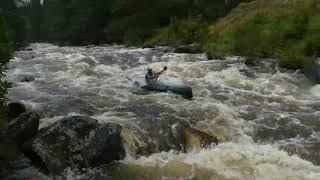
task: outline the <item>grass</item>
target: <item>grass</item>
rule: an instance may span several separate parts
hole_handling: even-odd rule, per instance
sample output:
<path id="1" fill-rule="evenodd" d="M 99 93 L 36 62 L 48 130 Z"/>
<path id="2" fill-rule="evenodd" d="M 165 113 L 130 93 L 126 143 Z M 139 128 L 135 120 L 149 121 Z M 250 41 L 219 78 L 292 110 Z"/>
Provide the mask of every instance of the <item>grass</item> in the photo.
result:
<path id="1" fill-rule="evenodd" d="M 197 43 L 201 42 L 208 32 L 207 30 L 208 24 L 199 17 L 194 17 L 182 20 L 178 20 L 174 18 L 171 19 L 171 22 L 169 26 L 161 29 L 158 29 L 153 37 L 145 42 L 146 45 L 163 44 L 173 46 L 183 45 L 188 44 Z"/>
<path id="2" fill-rule="evenodd" d="M 270 57 L 279 59 L 282 67 L 293 69 L 297 69 L 302 68 L 316 57 L 320 55 L 320 2 L 316 0 L 293 0 L 289 1 L 273 0 L 268 1 L 264 0 L 258 0 L 248 3 L 240 4 L 239 7 L 235 8 L 230 14 L 213 25 L 209 27 L 209 32 L 205 41 L 202 45 L 203 49 L 210 54 L 219 55 L 228 55 L 228 54 L 259 58 Z"/>

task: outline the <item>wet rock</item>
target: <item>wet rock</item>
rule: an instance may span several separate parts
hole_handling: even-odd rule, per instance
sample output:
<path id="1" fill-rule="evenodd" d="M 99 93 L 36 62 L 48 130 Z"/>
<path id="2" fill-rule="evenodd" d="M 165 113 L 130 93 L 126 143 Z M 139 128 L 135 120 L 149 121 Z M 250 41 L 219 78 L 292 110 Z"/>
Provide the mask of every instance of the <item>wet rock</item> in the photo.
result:
<path id="1" fill-rule="evenodd" d="M 122 130 L 121 135 L 123 138 L 124 143 L 126 147 L 130 150 L 130 155 L 138 157 L 140 155 L 144 155 L 146 156 L 157 152 L 157 150 L 156 146 L 152 140 L 146 135 L 141 132 L 137 129 L 133 127 L 124 127 Z"/>
<path id="2" fill-rule="evenodd" d="M 191 45 L 186 45 L 177 47 L 174 51 L 174 53 L 182 53 L 195 54 L 202 53 L 201 47 L 197 44 L 189 44 Z"/>
<path id="3" fill-rule="evenodd" d="M 0 141 L 0 163 L 2 160 L 2 165 L 7 163 L 8 162 L 17 158 L 20 153 L 18 146 L 13 142 L 4 141 Z"/>
<path id="4" fill-rule="evenodd" d="M 9 162 L 18 158 L 20 154 L 19 150 L 17 146 L 14 142 L 7 142 L 3 140 L 5 139 L 0 139 L 0 179 L 8 179 L 5 177 L 9 174 L 8 170 L 8 166 Z"/>
<path id="5" fill-rule="evenodd" d="M 182 129 L 182 135 L 184 146 L 184 150 L 187 152 L 189 152 L 195 149 L 205 148 L 213 143 L 218 144 L 219 141 L 217 137 L 212 136 L 204 132 L 190 127 L 187 127 Z"/>
<path id="6" fill-rule="evenodd" d="M 256 66 L 260 63 L 257 61 L 260 61 L 256 58 L 252 58 L 248 57 L 245 59 L 245 64 L 248 66 Z"/>
<path id="7" fill-rule="evenodd" d="M 91 66 L 97 65 L 96 64 L 97 62 L 93 59 L 89 57 L 85 57 L 83 58 L 82 58 L 76 61 L 76 63 L 81 63 L 82 62 L 86 63 Z"/>
<path id="8" fill-rule="evenodd" d="M 11 118 L 15 118 L 19 116 L 21 114 L 27 111 L 25 105 L 21 103 L 17 102 L 12 102 L 8 104 L 7 107 L 8 113 Z"/>
<path id="9" fill-rule="evenodd" d="M 35 78 L 33 76 L 29 75 L 23 75 L 25 76 L 18 77 L 18 81 L 21 82 L 31 82 L 35 80 Z"/>
<path id="10" fill-rule="evenodd" d="M 33 145 L 34 141 L 33 139 L 28 141 L 27 141 L 22 144 L 20 148 L 22 153 L 33 162 L 31 163 L 38 168 L 38 169 L 47 173 L 47 174 L 49 173 L 44 163 L 41 158 L 34 150 Z"/>
<path id="11" fill-rule="evenodd" d="M 7 179 L 5 178 L 9 173 L 7 168 L 9 161 L 16 159 L 18 156 L 18 151 L 16 145 L 12 144 L 4 143 L 5 142 L 0 142 L 0 179 Z"/>
<path id="12" fill-rule="evenodd" d="M 42 129 L 34 143 L 34 149 L 44 162 L 51 173 L 58 174 L 62 172 L 65 168 L 70 167 L 73 169 L 79 169 L 91 167 L 95 167 L 102 164 L 109 163 L 115 160 L 119 160 L 123 158 L 125 154 L 120 134 L 121 132 L 121 126 L 109 123 L 107 124 L 99 124 L 97 120 L 83 116 L 76 116 L 65 118 L 61 120 L 49 127 Z"/>
<path id="13" fill-rule="evenodd" d="M 240 69 L 238 70 L 246 76 L 250 78 L 256 78 L 256 74 L 255 71 L 248 69 Z"/>
<path id="14" fill-rule="evenodd" d="M 94 168 L 96 169 L 87 169 L 85 173 L 82 174 L 77 176 L 77 180 L 90 180 L 88 179 L 93 180 L 112 180 L 113 178 L 112 179 L 109 175 L 98 168 Z"/>
<path id="15" fill-rule="evenodd" d="M 157 46 L 155 49 L 160 51 L 164 53 L 170 53 L 174 52 L 174 48 L 167 46 Z"/>
<path id="16" fill-rule="evenodd" d="M 18 117 L 9 123 L 8 128 L 7 126 L 6 134 L 7 138 L 16 143 L 19 145 L 23 144 L 26 141 L 36 137 L 38 130 L 40 117 L 37 113 L 31 112 L 27 112 L 22 114 Z"/>
<path id="17" fill-rule="evenodd" d="M 307 78 L 316 84 L 320 83 L 320 58 L 318 58 L 314 63 L 307 65 L 304 67 L 303 72 Z"/>
<path id="18" fill-rule="evenodd" d="M 155 48 L 155 46 L 151 44 L 146 44 L 142 46 L 143 49 L 148 48 Z"/>
<path id="19" fill-rule="evenodd" d="M 218 138 L 215 136 L 210 135 L 204 132 L 197 129 L 193 128 L 186 122 L 179 122 L 179 123 L 172 126 L 172 130 L 174 135 L 176 139 L 180 144 L 181 146 L 181 150 L 185 152 L 189 152 L 196 149 L 205 148 L 212 144 L 213 143 L 218 144 L 219 142 Z"/>
<path id="20" fill-rule="evenodd" d="M 108 175 L 113 179 L 126 180 L 124 179 L 137 180 L 155 180 L 172 179 L 176 180 L 181 179 L 197 179 L 201 180 L 210 179 L 225 179 L 225 177 L 221 176 L 216 170 L 212 169 L 209 170 L 200 166 L 197 166 L 176 160 L 171 161 L 169 159 L 168 162 L 163 165 L 155 166 L 145 164 L 145 165 L 140 164 L 116 163 L 101 167 L 103 171 L 108 173 Z"/>
<path id="21" fill-rule="evenodd" d="M 216 59 L 217 61 L 218 59 L 221 60 L 219 59 L 224 60 L 226 59 L 224 56 L 216 54 L 209 53 L 205 54 L 207 55 L 207 59 L 210 60 Z"/>

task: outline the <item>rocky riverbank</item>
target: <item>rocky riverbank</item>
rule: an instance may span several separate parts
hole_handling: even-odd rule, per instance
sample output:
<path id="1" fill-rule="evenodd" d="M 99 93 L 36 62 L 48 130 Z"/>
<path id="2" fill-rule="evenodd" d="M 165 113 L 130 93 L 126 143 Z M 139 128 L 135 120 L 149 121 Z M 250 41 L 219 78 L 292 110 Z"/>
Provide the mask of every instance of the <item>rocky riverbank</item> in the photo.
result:
<path id="1" fill-rule="evenodd" d="M 12 117 L 15 117 L 1 135 L 0 147 L 1 173 L 1 177 L 10 177 L 10 163 L 19 160 L 23 155 L 32 162 L 31 165 L 43 172 L 53 177 L 59 177 L 71 170 L 80 174 L 87 174 L 89 169 L 101 167 L 113 162 L 123 159 L 126 155 L 124 146 L 136 146 L 130 138 L 131 131 L 122 132 L 122 126 L 112 123 L 99 123 L 98 120 L 83 116 L 73 116 L 61 119 L 51 125 L 38 130 L 40 117 L 37 113 L 31 111 L 27 111 L 24 105 L 20 103 L 12 103 L 8 105 Z M 198 130 L 192 128 L 186 125 L 180 126 L 175 129 L 178 134 L 179 141 L 182 142 L 180 151 L 186 152 L 205 147 L 213 143 L 217 145 L 218 139 Z M 149 144 L 145 147 L 138 147 L 135 153 L 137 155 L 143 155 L 156 153 L 156 150 L 149 149 Z M 99 173 L 95 172 L 94 176 L 109 177 L 104 173 Z M 139 137 L 144 137 L 141 133 Z"/>

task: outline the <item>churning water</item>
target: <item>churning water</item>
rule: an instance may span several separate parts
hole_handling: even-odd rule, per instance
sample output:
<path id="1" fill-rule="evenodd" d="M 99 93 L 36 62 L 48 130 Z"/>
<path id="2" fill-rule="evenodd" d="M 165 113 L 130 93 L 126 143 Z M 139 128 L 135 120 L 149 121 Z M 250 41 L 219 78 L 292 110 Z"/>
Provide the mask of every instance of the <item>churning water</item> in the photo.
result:
<path id="1" fill-rule="evenodd" d="M 123 135 L 128 156 L 114 168 L 108 168 L 115 178 L 129 179 L 320 179 L 320 86 L 312 86 L 300 72 L 291 72 L 278 69 L 273 60 L 263 60 L 254 67 L 247 67 L 241 58 L 227 58 L 223 60 L 208 60 L 204 54 L 178 54 L 170 53 L 168 48 L 143 49 L 116 46 L 60 47 L 49 44 L 31 44 L 32 51 L 17 51 L 9 67 L 7 78 L 15 84 L 9 91 L 8 98 L 13 101 L 21 101 L 41 114 L 41 127 L 49 126 L 63 117 L 79 114 L 93 117 L 102 123 L 114 122 L 123 126 Z M 176 82 L 182 82 L 193 87 L 194 95 L 193 100 L 187 100 L 177 95 L 169 93 L 146 92 L 138 88 L 130 81 L 130 77 L 143 77 L 147 66 L 160 70 L 165 64 L 169 69 L 159 79 Z M 187 153 L 179 152 L 180 144 L 174 137 L 174 127 L 179 123 L 188 123 L 193 127 L 215 136 L 223 141 L 219 145 L 204 149 L 197 149 Z M 26 75 L 36 78 L 31 82 L 20 82 Z"/>

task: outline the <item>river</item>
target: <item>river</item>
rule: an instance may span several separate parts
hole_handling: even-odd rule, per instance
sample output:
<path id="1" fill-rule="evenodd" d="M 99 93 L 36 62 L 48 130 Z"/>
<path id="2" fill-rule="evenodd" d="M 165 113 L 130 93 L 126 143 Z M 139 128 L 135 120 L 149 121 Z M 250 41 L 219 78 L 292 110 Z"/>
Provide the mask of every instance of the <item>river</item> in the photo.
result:
<path id="1" fill-rule="evenodd" d="M 7 73 L 7 79 L 14 83 L 8 94 L 8 98 L 13 101 L 21 101 L 41 115 L 40 128 L 48 126 L 64 117 L 75 115 L 86 115 L 99 120 L 100 123 L 113 122 L 123 126 L 127 143 L 126 147 L 127 155 L 119 164 L 114 173 L 117 179 L 202 179 L 320 179 L 320 85 L 314 86 L 299 72 L 278 69 L 274 60 L 262 60 L 255 67 L 246 66 L 243 59 L 238 57 L 229 57 L 223 60 L 208 60 L 205 54 L 177 54 L 170 52 L 170 48 L 162 47 L 152 49 L 130 48 L 118 46 L 59 47 L 51 44 L 36 43 L 30 45 L 29 50 L 15 52 Z M 143 77 L 147 66 L 159 71 L 164 65 L 169 68 L 160 78 L 161 80 L 187 84 L 193 88 L 194 98 L 190 101 L 175 94 L 169 93 L 146 92 L 136 87 L 130 79 L 134 77 Z M 174 140 L 174 127 L 180 122 L 187 123 L 197 129 L 219 138 L 223 142 L 206 148 L 198 149 L 185 153 L 177 151 L 179 143 Z M 31 82 L 19 82 L 25 76 L 31 76 L 36 79 Z M 140 155 L 135 154 L 138 147 L 143 147 L 145 152 Z M 76 173 L 68 172 L 69 179 L 76 179 Z M 137 145 L 130 144 L 130 138 L 138 141 Z"/>

